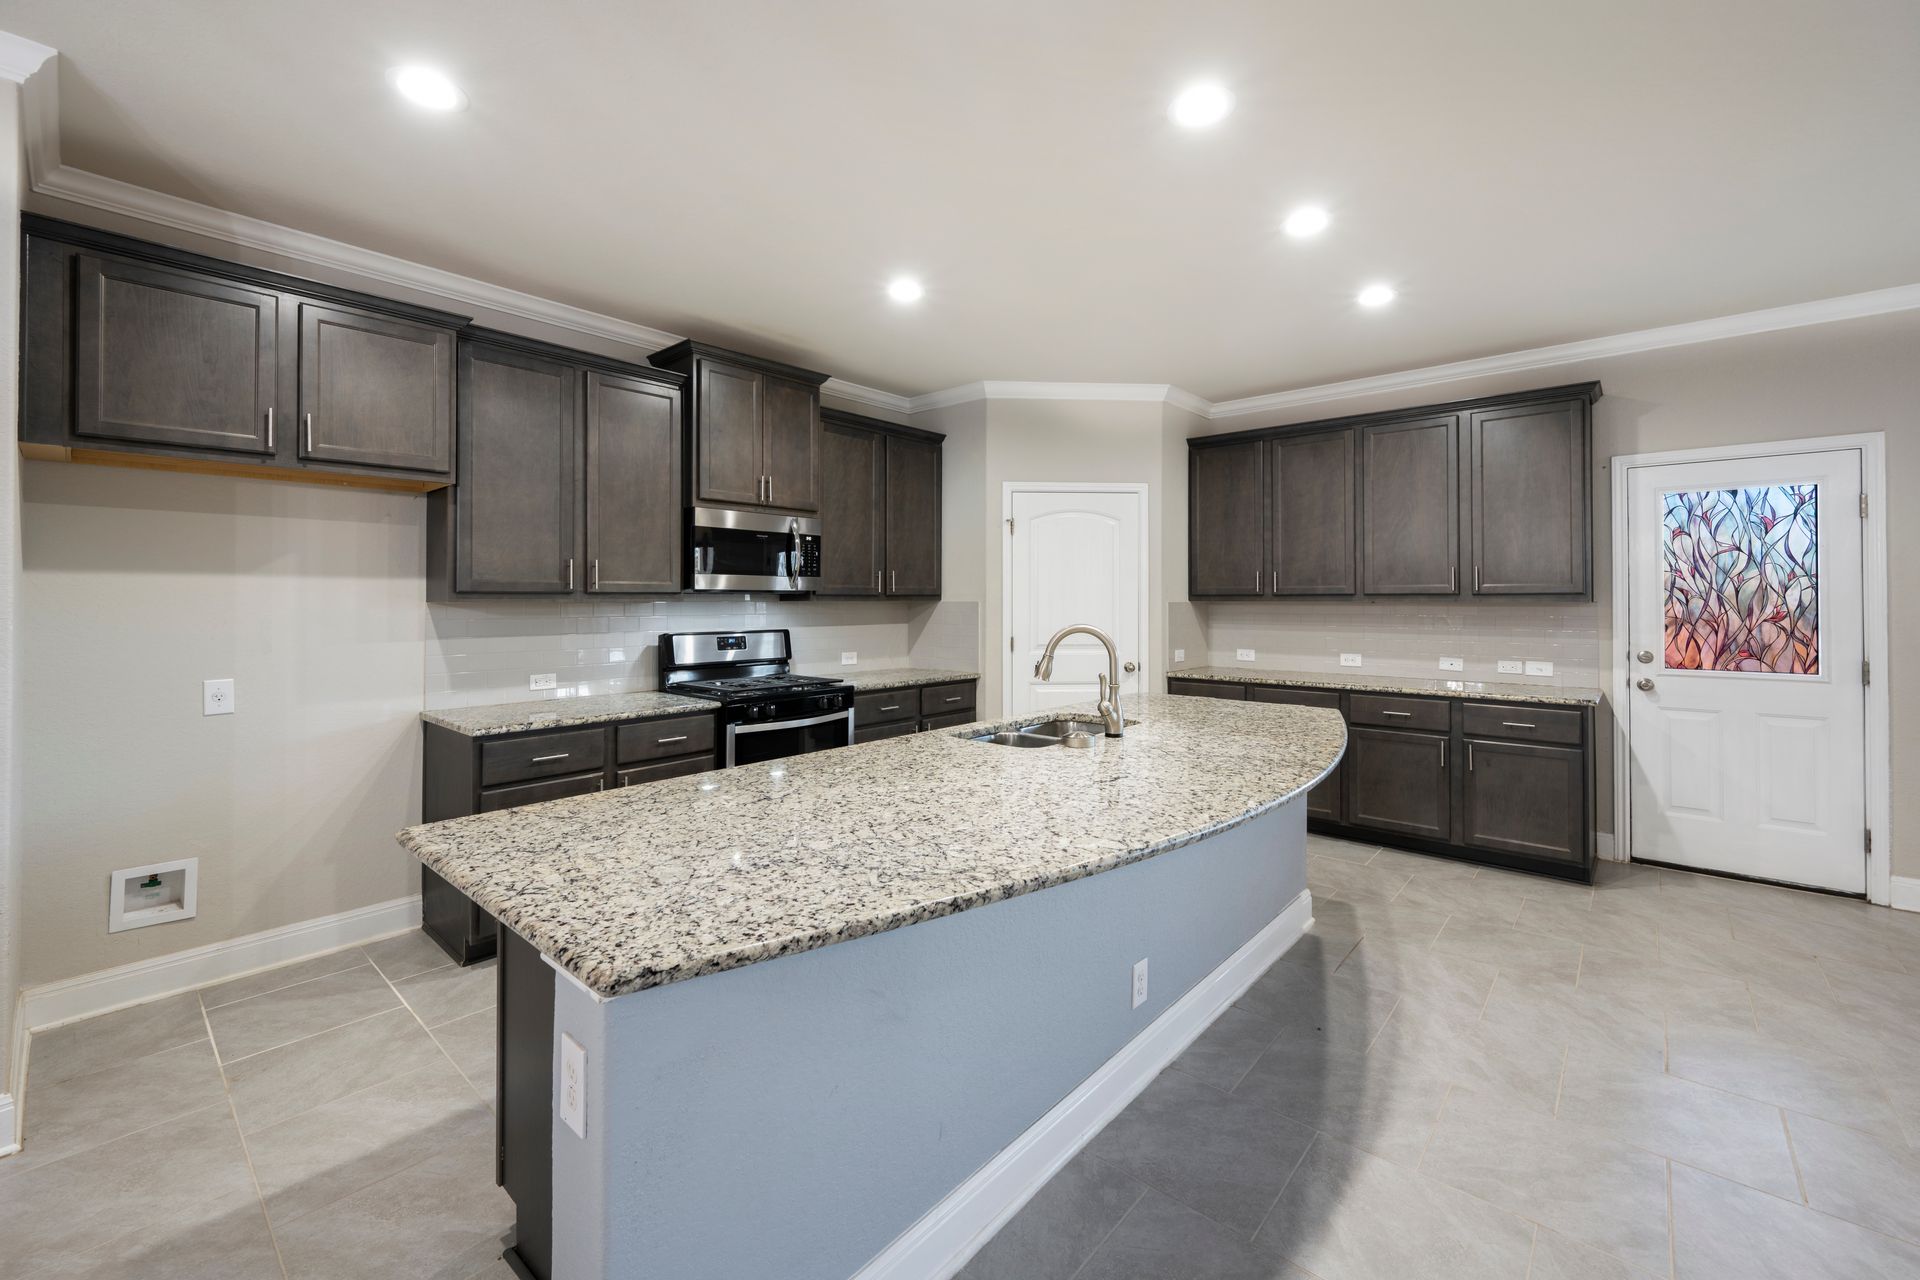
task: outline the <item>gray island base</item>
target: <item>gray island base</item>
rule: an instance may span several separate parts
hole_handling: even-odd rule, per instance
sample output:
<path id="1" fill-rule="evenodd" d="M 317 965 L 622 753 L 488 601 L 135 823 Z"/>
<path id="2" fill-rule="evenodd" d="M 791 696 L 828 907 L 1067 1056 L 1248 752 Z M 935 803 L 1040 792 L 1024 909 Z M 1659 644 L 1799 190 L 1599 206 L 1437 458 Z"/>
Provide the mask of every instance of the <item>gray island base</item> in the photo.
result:
<path id="1" fill-rule="evenodd" d="M 1159 695 L 1137 700 L 1128 734 L 1085 752 L 1010 749 L 966 740 L 963 730 L 874 743 L 760 766 L 645 788 L 414 828 L 402 842 L 501 919 L 500 1175 L 517 1206 L 514 1270 L 533 1279 L 896 1280 L 950 1272 L 1296 939 L 1312 918 L 1305 881 L 1306 791 L 1338 762 L 1346 738 L 1333 712 L 1264 704 L 1225 705 Z M 790 800 L 785 828 L 750 838 L 718 830 L 778 794 Z M 763 911 L 755 877 L 785 882 L 778 921 Z M 1149 961 L 1148 996 L 1136 1008 L 1131 975 Z M 670 787 L 709 819 L 671 809 Z M 943 778 L 944 801 L 923 798 Z"/>

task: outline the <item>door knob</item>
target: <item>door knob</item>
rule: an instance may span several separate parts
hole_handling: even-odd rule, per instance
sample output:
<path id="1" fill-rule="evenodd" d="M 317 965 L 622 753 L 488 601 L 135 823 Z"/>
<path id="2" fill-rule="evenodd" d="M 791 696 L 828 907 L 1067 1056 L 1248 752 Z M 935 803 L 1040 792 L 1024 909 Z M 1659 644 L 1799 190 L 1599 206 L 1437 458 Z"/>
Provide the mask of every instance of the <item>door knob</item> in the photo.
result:
<path id="1" fill-rule="evenodd" d="M 1137 664 L 1131 661 L 1123 663 L 1123 671 L 1127 673 L 1133 673 L 1137 671 Z"/>
<path id="2" fill-rule="evenodd" d="M 1644 692 L 1651 692 L 1655 687 L 1654 682 L 1651 678 L 1643 677 L 1636 682 L 1636 688 Z"/>
<path id="3" fill-rule="evenodd" d="M 1643 649 L 1637 653 L 1636 657 L 1639 662 L 1643 664 L 1651 663 L 1654 659 L 1654 655 L 1652 651 Z"/>

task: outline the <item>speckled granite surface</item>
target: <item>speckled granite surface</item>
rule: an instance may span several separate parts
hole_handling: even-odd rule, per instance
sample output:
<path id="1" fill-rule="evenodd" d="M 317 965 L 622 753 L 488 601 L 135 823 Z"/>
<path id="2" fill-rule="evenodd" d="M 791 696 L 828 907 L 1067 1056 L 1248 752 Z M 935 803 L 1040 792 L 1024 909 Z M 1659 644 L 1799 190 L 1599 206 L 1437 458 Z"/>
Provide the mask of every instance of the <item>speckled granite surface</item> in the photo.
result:
<path id="1" fill-rule="evenodd" d="M 1601 691 L 1591 688 L 1520 683 L 1427 680 L 1413 677 L 1366 677 L 1228 667 L 1202 667 L 1167 672 L 1168 678 L 1367 692 L 1396 693 L 1480 700 L 1575 705 L 1598 705 L 1602 699 Z"/>
<path id="2" fill-rule="evenodd" d="M 711 700 L 654 692 L 631 692 L 426 711 L 420 715 L 424 721 L 473 737 L 627 720 L 647 719 L 694 711 L 715 711 L 718 704 Z"/>
<path id="3" fill-rule="evenodd" d="M 937 669 L 898 668 L 879 670 L 850 672 L 837 675 L 852 685 L 860 693 L 900 688 L 966 681 L 978 681 L 979 672 Z M 836 676 L 836 672 L 824 671 L 810 674 Z"/>
<path id="4" fill-rule="evenodd" d="M 1097 739 L 1091 750 L 1011 748 L 966 739 L 989 725 L 927 733 L 406 829 L 401 844 L 596 992 L 615 996 L 937 918 L 1133 863 L 1237 825 L 1301 793 L 1327 774 L 1345 748 L 1345 728 L 1332 710 L 1154 695 L 1130 700 L 1125 712 L 1136 723 L 1122 740 Z"/>

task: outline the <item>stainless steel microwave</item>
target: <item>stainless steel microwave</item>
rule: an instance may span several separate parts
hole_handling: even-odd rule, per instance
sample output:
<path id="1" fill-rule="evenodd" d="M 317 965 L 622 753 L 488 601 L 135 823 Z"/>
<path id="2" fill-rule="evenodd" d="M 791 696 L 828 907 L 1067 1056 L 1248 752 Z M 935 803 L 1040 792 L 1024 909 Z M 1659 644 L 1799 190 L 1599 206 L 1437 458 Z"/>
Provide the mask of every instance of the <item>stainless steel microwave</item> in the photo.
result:
<path id="1" fill-rule="evenodd" d="M 802 592 L 814 590 L 820 576 L 821 524 L 817 517 L 697 506 L 690 511 L 687 544 L 690 561 L 688 585 L 692 590 Z"/>

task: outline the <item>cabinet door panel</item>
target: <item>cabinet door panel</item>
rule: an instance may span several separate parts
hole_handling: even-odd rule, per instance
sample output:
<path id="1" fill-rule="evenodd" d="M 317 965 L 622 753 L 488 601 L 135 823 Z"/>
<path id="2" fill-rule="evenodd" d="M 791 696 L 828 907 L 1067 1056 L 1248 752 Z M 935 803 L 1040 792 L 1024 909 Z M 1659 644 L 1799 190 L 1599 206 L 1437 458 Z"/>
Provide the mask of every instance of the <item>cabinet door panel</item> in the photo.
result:
<path id="1" fill-rule="evenodd" d="M 756 505 L 761 504 L 765 471 L 764 429 L 762 409 L 764 379 L 760 374 L 704 359 L 697 364 L 695 488 L 699 502 Z"/>
<path id="2" fill-rule="evenodd" d="M 1335 765 L 1329 775 L 1308 792 L 1308 813 L 1310 817 L 1337 823 L 1344 820 L 1343 762 Z M 1342 695 L 1329 691 L 1257 686 L 1250 686 L 1249 695 L 1253 701 L 1317 707 L 1339 711 Z"/>
<path id="3" fill-rule="evenodd" d="M 1265 592 L 1265 441 L 1251 441 L 1238 444 L 1190 449 L 1190 503 L 1189 594 L 1193 596 L 1255 596 Z"/>
<path id="4" fill-rule="evenodd" d="M 654 383 L 589 370 L 586 376 L 586 589 L 598 592 L 675 592 L 680 588 L 682 511 L 679 494 L 681 415 L 679 390 Z"/>
<path id="5" fill-rule="evenodd" d="M 1350 596 L 1357 591 L 1355 434 L 1351 429 L 1275 439 L 1271 444 L 1272 534 L 1270 587 L 1275 595 Z"/>
<path id="6" fill-rule="evenodd" d="M 934 442 L 896 437 L 886 439 L 885 531 L 887 594 L 937 596 L 941 589 L 942 509 L 941 502 L 941 447 Z"/>
<path id="7" fill-rule="evenodd" d="M 884 591 L 885 443 L 879 433 L 830 421 L 822 426 L 821 577 L 815 592 L 822 595 L 878 595 Z"/>
<path id="8" fill-rule="evenodd" d="M 1353 726 L 1349 730 L 1349 747 L 1344 776 L 1350 823 L 1443 841 L 1451 837 L 1451 793 L 1447 739 L 1439 735 Z"/>
<path id="9" fill-rule="evenodd" d="M 308 461 L 345 463 L 445 475 L 453 469 L 455 341 L 450 331 L 345 308 L 304 302 L 299 304 L 299 457 Z"/>
<path id="10" fill-rule="evenodd" d="M 820 425 L 817 387 L 770 375 L 764 379 L 765 463 L 768 488 L 761 504 L 790 510 L 815 511 L 820 503 L 818 474 Z"/>
<path id="11" fill-rule="evenodd" d="M 1362 428 L 1362 547 L 1363 589 L 1368 594 L 1455 594 L 1458 584 L 1458 418 L 1449 415 L 1415 422 L 1372 425 Z"/>
<path id="12" fill-rule="evenodd" d="M 568 594 L 576 579 L 568 564 L 578 556 L 575 469 L 579 432 L 578 372 L 568 365 L 504 349 L 468 345 L 461 347 L 462 381 L 456 507 L 455 588 L 464 592 Z"/>
<path id="13" fill-rule="evenodd" d="M 1587 402 L 1576 400 L 1472 412 L 1468 417 L 1470 514 L 1474 594 L 1583 594 L 1588 591 L 1590 525 Z"/>
<path id="14" fill-rule="evenodd" d="M 166 268 L 83 254 L 76 256 L 74 434 L 78 436 L 259 454 L 269 454 L 267 418 L 275 402 L 277 362 L 276 335 L 280 296 L 274 292 Z"/>
<path id="15" fill-rule="evenodd" d="M 1580 863 L 1585 862 L 1585 754 L 1579 748 L 1468 739 L 1464 843 L 1481 848 Z"/>

